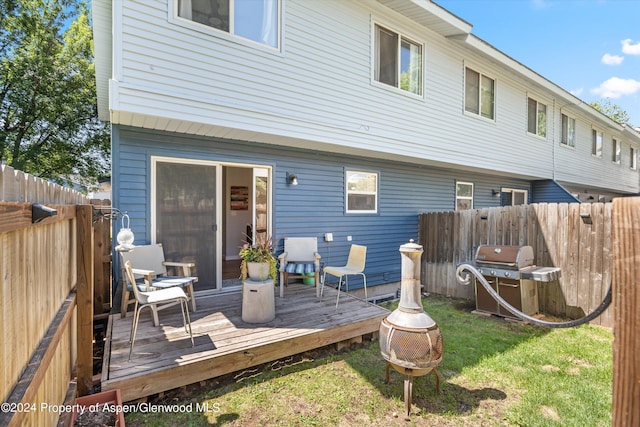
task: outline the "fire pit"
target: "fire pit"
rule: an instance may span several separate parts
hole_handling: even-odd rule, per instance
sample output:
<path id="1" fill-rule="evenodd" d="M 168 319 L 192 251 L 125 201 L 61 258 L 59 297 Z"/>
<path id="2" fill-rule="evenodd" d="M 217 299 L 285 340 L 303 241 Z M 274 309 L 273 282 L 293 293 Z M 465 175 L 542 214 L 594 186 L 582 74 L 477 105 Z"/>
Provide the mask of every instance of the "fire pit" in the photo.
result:
<path id="1" fill-rule="evenodd" d="M 406 417 L 410 415 L 412 396 L 413 377 L 425 375 L 433 371 L 436 376 L 436 387 L 439 393 L 440 378 L 436 368 L 442 362 L 443 346 L 442 336 L 438 326 L 423 309 L 420 296 L 420 259 L 423 251 L 422 246 L 415 244 L 412 239 L 410 242 L 400 247 L 402 258 L 401 298 L 398 308 L 382 321 L 379 330 L 379 344 L 382 357 L 387 361 L 386 374 L 386 382 L 389 382 L 389 368 L 392 367 L 401 374 L 405 375 L 404 388 L 404 394 Z"/>

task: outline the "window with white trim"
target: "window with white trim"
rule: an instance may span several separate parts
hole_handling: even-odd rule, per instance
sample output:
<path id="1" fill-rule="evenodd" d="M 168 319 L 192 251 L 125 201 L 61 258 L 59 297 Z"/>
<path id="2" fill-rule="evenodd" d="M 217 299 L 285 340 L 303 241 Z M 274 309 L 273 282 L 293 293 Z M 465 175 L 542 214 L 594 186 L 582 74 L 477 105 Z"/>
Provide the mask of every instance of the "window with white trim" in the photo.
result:
<path id="1" fill-rule="evenodd" d="M 279 18 L 280 0 L 176 0 L 176 15 L 181 18 L 212 28 L 254 41 L 277 49 L 279 45 Z"/>
<path id="2" fill-rule="evenodd" d="M 528 124 L 527 128 L 528 132 L 543 138 L 546 138 L 547 128 L 547 109 L 546 105 L 541 103 L 534 99 L 529 97 L 527 104 Z"/>
<path id="3" fill-rule="evenodd" d="M 636 148 L 632 147 L 630 149 L 630 167 L 632 170 L 636 170 L 637 168 L 637 163 L 638 153 Z"/>
<path id="4" fill-rule="evenodd" d="M 528 204 L 528 190 L 517 189 L 503 188 L 501 191 L 501 202 L 502 206 L 511 206 Z"/>
<path id="5" fill-rule="evenodd" d="M 603 149 L 603 133 L 594 129 L 592 129 L 592 155 L 596 157 L 602 157 Z"/>
<path id="6" fill-rule="evenodd" d="M 474 185 L 473 183 L 457 181 L 456 184 L 456 210 L 460 210 L 473 209 L 473 201 Z"/>
<path id="7" fill-rule="evenodd" d="M 495 115 L 495 80 L 488 77 L 467 67 L 465 69 L 465 111 L 469 113 L 475 114 L 485 118 L 493 120 Z"/>
<path id="8" fill-rule="evenodd" d="M 346 173 L 346 213 L 377 213 L 378 189 L 378 173 L 374 172 L 354 171 L 348 170 Z"/>
<path id="9" fill-rule="evenodd" d="M 562 128 L 561 144 L 565 145 L 569 147 L 575 147 L 575 127 L 576 123 L 575 119 L 568 116 L 562 113 L 561 118 L 561 130 Z"/>
<path id="10" fill-rule="evenodd" d="M 621 160 L 621 146 L 620 141 L 614 138 L 612 138 L 612 162 L 617 163 L 615 164 L 620 164 Z"/>
<path id="11" fill-rule="evenodd" d="M 404 90 L 417 95 L 422 95 L 423 69 L 423 61 L 422 56 L 423 48 L 422 44 L 416 42 L 394 31 L 376 24 L 375 29 L 374 80 Z"/>

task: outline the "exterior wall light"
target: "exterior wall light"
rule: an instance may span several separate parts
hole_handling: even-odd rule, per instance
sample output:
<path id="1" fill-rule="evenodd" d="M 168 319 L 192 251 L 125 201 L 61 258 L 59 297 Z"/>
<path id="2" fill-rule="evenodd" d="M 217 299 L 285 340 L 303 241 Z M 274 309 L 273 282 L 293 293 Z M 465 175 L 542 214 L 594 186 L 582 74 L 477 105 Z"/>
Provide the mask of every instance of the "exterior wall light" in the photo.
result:
<path id="1" fill-rule="evenodd" d="M 298 179 L 296 175 L 295 174 L 291 174 L 287 172 L 286 177 L 286 183 L 289 185 L 298 185 Z"/>

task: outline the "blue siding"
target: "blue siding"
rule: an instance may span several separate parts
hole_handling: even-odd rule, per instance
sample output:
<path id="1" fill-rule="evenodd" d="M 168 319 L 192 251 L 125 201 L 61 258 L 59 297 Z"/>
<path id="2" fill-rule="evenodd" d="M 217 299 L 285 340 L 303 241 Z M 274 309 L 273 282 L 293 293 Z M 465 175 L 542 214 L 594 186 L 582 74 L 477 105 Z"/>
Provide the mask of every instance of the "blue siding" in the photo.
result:
<path id="1" fill-rule="evenodd" d="M 345 264 L 351 243 L 366 245 L 368 249 L 366 273 L 371 286 L 400 280 L 400 260 L 399 247 L 410 239 L 418 239 L 418 214 L 433 211 L 449 211 L 455 207 L 455 180 L 473 182 L 475 186 L 475 208 L 500 206 L 500 199 L 491 195 L 491 190 L 500 187 L 529 188 L 529 181 L 465 172 L 359 157 L 354 157 L 237 141 L 215 139 L 188 135 L 114 126 L 114 201 L 116 207 L 129 212 L 137 244 L 150 243 L 150 156 L 163 156 L 229 162 L 260 164 L 273 167 L 273 231 L 277 249 L 282 250 L 282 239 L 287 236 L 317 236 L 324 264 L 340 265 Z M 346 214 L 344 193 L 345 171 L 352 169 L 379 172 L 379 205 L 377 214 Z M 297 174 L 300 184 L 292 187 L 286 184 L 286 172 Z M 323 237 L 326 232 L 334 233 L 334 242 L 326 243 Z M 354 280 L 349 288 L 361 287 L 361 281 Z M 353 241 L 347 241 L 347 236 L 352 236 Z"/>
<path id="2" fill-rule="evenodd" d="M 532 182 L 531 201 L 533 203 L 575 203 L 580 201 L 570 194 L 566 189 L 556 182 L 552 180 L 540 180 Z"/>

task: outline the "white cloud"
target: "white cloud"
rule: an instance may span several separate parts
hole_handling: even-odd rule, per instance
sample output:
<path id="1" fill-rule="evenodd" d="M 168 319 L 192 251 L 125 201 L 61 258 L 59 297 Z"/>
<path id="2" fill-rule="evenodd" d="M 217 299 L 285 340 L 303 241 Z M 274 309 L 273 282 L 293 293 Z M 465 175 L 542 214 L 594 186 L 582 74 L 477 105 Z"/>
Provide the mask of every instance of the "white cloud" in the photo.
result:
<path id="1" fill-rule="evenodd" d="M 637 44 L 632 44 L 632 39 L 626 39 L 621 41 L 622 47 L 622 52 L 629 55 L 640 55 L 640 42 L 636 43 Z"/>
<path id="2" fill-rule="evenodd" d="M 584 91 L 584 89 L 582 88 L 577 88 L 579 89 L 572 90 L 569 92 L 573 95 L 577 97 L 581 97 L 580 96 Z"/>
<path id="3" fill-rule="evenodd" d="M 632 79 L 622 79 L 617 77 L 613 77 L 600 84 L 600 86 L 591 90 L 592 94 L 596 94 L 604 98 L 616 99 L 621 97 L 621 96 L 633 94 L 640 91 L 640 81 Z"/>
<path id="4" fill-rule="evenodd" d="M 607 53 L 601 58 L 601 62 L 606 65 L 619 65 L 623 62 L 624 58 L 624 57 L 616 55 L 611 55 Z"/>

